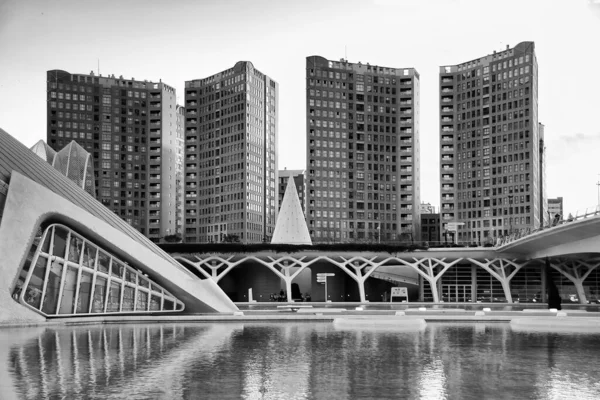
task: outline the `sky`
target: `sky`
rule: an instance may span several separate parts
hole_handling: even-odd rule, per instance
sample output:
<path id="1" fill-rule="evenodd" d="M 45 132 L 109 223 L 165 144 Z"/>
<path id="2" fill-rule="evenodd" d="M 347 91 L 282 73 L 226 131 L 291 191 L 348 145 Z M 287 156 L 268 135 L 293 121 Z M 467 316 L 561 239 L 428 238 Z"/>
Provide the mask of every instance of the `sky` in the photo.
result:
<path id="1" fill-rule="evenodd" d="M 548 197 L 563 196 L 566 213 L 593 207 L 600 203 L 600 112 L 600 0 L 301 0 L 170 0 L 106 0 L 99 2 L 76 0 L 0 0 L 0 127 L 29 147 L 46 136 L 46 70 L 61 69 L 73 73 L 97 72 L 141 80 L 162 81 L 176 88 L 179 103 L 184 104 L 184 81 L 204 78 L 231 67 L 239 60 L 251 61 L 255 67 L 279 83 L 279 169 L 306 169 L 306 103 L 305 58 L 312 55 L 395 68 L 415 67 L 420 75 L 421 171 L 421 200 L 439 207 L 439 66 L 460 64 L 527 41 L 534 41 L 539 68 L 539 121 L 545 125 Z"/>

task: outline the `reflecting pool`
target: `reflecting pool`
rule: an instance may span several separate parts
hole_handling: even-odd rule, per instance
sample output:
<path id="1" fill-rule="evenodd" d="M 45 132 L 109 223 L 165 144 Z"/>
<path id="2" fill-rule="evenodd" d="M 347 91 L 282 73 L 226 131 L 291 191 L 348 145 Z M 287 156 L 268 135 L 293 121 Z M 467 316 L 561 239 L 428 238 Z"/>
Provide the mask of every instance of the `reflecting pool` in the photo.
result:
<path id="1" fill-rule="evenodd" d="M 61 398 L 196 399 L 358 399 L 414 399 L 516 399 L 600 399 L 600 334 L 515 332 L 508 324 L 490 323 L 430 323 L 424 328 L 409 332 L 387 327 L 340 327 L 324 323 L 271 323 L 139 324 L 0 329 L 0 397 L 23 399 Z"/>

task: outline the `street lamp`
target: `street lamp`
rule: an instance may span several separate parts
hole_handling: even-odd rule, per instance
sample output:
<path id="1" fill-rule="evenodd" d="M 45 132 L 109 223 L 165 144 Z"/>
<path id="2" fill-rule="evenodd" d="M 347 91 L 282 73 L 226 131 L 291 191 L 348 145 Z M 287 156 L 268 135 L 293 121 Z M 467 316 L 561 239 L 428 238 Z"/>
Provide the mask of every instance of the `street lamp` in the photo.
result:
<path id="1" fill-rule="evenodd" d="M 513 209 L 512 204 L 513 206 L 513 201 L 514 195 L 508 195 L 509 203 L 509 215 L 510 213 L 509 220 L 509 230 L 510 228 L 509 235 L 513 234 L 512 233 L 512 229 L 513 213 Z"/>

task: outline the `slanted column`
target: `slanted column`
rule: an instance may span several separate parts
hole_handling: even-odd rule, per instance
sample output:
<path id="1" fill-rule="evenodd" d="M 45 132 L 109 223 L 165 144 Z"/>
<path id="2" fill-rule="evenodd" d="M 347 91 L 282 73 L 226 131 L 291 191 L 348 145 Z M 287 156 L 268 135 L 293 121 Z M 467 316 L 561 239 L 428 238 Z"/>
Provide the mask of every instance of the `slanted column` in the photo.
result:
<path id="1" fill-rule="evenodd" d="M 579 300 L 580 304 L 587 304 L 587 297 L 584 290 L 583 283 L 590 273 L 597 268 L 600 264 L 598 260 L 587 262 L 575 260 L 564 260 L 566 261 L 550 262 L 551 267 L 553 268 L 569 279 L 574 284 Z"/>
<path id="2" fill-rule="evenodd" d="M 468 257 L 469 261 L 478 266 L 484 269 L 501 283 L 505 297 L 508 303 L 513 303 L 510 285 L 511 280 L 522 267 L 529 263 L 525 261 L 523 264 L 519 264 L 514 260 L 510 260 L 498 258 L 492 260 L 486 259 L 482 262 Z"/>
<path id="3" fill-rule="evenodd" d="M 204 263 L 201 262 L 195 263 L 181 256 L 176 256 L 175 259 L 176 260 L 180 263 L 188 266 L 195 269 L 202 275 L 207 279 L 212 279 L 211 275 L 205 270 L 200 266 Z"/>
<path id="4" fill-rule="evenodd" d="M 588 303 L 587 298 L 583 285 L 583 280 L 574 282 L 575 287 L 578 295 L 578 297 L 580 304 L 586 304 Z"/>
<path id="5" fill-rule="evenodd" d="M 249 257 L 243 257 L 237 261 L 231 262 L 234 257 L 223 258 L 215 256 L 211 256 L 204 259 L 197 256 L 195 256 L 197 263 L 180 256 L 176 256 L 175 259 L 181 263 L 192 266 L 205 277 L 217 283 L 228 273 L 235 267 L 240 264 L 249 259 Z M 204 266 L 210 270 L 210 274 L 203 268 Z M 219 270 L 224 267 L 224 268 L 219 274 Z"/>

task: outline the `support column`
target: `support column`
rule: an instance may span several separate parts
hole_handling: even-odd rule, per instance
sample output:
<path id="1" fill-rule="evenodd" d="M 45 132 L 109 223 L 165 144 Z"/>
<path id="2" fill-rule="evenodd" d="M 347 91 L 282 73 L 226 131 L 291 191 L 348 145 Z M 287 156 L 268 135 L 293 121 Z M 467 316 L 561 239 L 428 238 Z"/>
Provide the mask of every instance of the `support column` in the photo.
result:
<path id="1" fill-rule="evenodd" d="M 367 267 L 366 263 L 362 264 L 355 260 L 354 264 L 350 264 L 354 270 L 355 274 L 358 277 L 357 282 L 359 293 L 359 297 L 361 302 L 366 302 L 365 287 L 365 281 L 373 272 L 379 265 L 375 266 L 371 265 L 370 269 L 364 276 L 362 273 L 363 268 Z"/>
<path id="2" fill-rule="evenodd" d="M 474 264 L 484 269 L 500 282 L 504 292 L 507 303 L 513 303 L 512 299 L 512 295 L 510 287 L 510 281 L 520 269 L 528 263 L 527 261 L 519 265 L 515 260 L 510 260 L 498 258 L 491 260 L 487 259 L 483 262 L 470 258 L 468 260 Z"/>
<path id="3" fill-rule="evenodd" d="M 590 273 L 600 265 L 600 260 L 595 260 L 588 262 L 573 260 L 557 260 L 550 263 L 551 267 L 558 271 L 573 283 L 575 287 L 579 300 L 580 304 L 588 304 L 583 285 L 583 283 Z"/>
<path id="4" fill-rule="evenodd" d="M 269 261 L 265 261 L 255 256 L 251 256 L 252 259 L 262 264 L 273 271 L 277 276 L 284 280 L 286 287 L 286 295 L 288 303 L 293 301 L 291 290 L 293 280 L 307 267 L 321 258 L 320 256 L 308 262 L 303 261 L 306 257 L 296 259 L 289 256 L 283 257 L 282 259 L 276 260 L 272 257 L 268 257 Z M 298 266 L 298 270 L 292 274 L 290 269 L 295 266 Z"/>
<path id="5" fill-rule="evenodd" d="M 588 304 L 587 297 L 586 297 L 583 285 L 583 281 L 577 280 L 579 281 L 574 282 L 580 304 Z"/>
<path id="6" fill-rule="evenodd" d="M 377 257 L 373 257 L 369 259 L 357 256 L 350 259 L 346 259 L 341 256 L 342 262 L 339 262 L 328 258 L 328 261 L 344 270 L 349 276 L 357 282 L 359 293 L 361 303 L 366 301 L 364 283 L 378 267 L 395 258 L 391 257 L 388 257 L 379 262 L 375 262 Z M 366 271 L 367 267 L 370 270 Z"/>
<path id="7" fill-rule="evenodd" d="M 541 289 L 541 301 L 542 303 L 546 303 L 548 302 L 547 295 L 547 276 L 546 272 L 545 267 L 543 264 L 541 267 L 540 265 Z"/>
<path id="8" fill-rule="evenodd" d="M 477 272 L 475 264 L 471 264 L 471 276 L 472 292 L 471 290 L 472 296 L 472 302 L 475 303 L 477 302 Z"/>
<path id="9" fill-rule="evenodd" d="M 439 292 L 437 282 L 448 269 L 462 260 L 462 258 L 459 258 L 451 262 L 445 262 L 445 258 L 441 259 L 425 258 L 419 260 L 413 257 L 414 263 L 409 262 L 398 258 L 397 261 L 416 270 L 423 279 L 427 280 L 430 285 L 434 304 L 439 302 Z M 436 275 L 435 267 L 441 266 L 443 267 Z"/>

